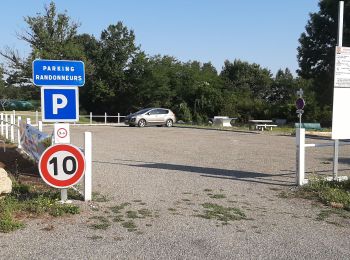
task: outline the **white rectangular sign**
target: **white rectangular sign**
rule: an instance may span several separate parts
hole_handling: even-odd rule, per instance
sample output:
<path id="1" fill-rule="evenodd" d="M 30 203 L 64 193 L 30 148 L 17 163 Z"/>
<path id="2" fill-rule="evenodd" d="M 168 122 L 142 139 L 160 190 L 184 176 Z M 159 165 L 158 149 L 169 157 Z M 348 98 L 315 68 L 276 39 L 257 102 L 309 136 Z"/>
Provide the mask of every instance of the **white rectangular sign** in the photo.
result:
<path id="1" fill-rule="evenodd" d="M 333 108 L 332 121 L 332 139 L 350 139 L 350 79 L 350 47 L 336 47 L 335 63 L 334 82 Z"/>
<path id="2" fill-rule="evenodd" d="M 54 138 L 55 144 L 70 144 L 70 134 L 69 123 L 55 123 L 54 126 Z"/>
<path id="3" fill-rule="evenodd" d="M 340 47 L 336 46 L 335 64 L 334 85 L 335 88 L 350 88 L 350 47 Z"/>

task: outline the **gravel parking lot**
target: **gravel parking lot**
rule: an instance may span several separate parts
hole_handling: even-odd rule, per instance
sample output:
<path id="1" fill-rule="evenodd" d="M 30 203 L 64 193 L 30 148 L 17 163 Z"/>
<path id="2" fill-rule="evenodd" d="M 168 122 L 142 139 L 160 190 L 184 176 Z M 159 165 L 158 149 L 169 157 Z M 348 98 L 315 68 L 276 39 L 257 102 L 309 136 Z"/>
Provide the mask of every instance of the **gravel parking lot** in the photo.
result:
<path id="1" fill-rule="evenodd" d="M 83 131 L 91 131 L 93 138 L 93 190 L 98 201 L 88 203 L 78 202 L 82 208 L 82 213 L 76 216 L 56 219 L 52 218 L 28 220 L 26 228 L 9 234 L 0 234 L 0 259 L 6 259 L 287 259 L 350 259 L 350 238 L 349 219 L 319 220 L 318 216 L 326 208 L 306 200 L 282 198 L 278 195 L 295 187 L 295 138 L 279 134 L 220 131 L 199 129 L 154 127 L 145 128 L 101 126 L 72 126 L 72 144 L 83 146 Z M 308 172 L 332 175 L 332 147 L 315 149 L 308 147 L 306 168 Z M 339 171 L 340 175 L 349 175 L 349 161 L 346 157 L 350 151 L 350 147 L 341 147 Z M 325 142 L 316 139 L 307 142 Z"/>

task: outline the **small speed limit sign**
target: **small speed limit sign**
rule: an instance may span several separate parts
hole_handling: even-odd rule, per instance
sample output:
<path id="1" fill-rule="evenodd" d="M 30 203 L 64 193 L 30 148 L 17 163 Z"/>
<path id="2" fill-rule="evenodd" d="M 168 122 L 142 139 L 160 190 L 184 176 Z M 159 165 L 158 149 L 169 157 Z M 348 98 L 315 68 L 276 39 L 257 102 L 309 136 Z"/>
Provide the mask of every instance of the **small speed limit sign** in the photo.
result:
<path id="1" fill-rule="evenodd" d="M 76 146 L 65 144 L 57 144 L 46 149 L 41 156 L 39 162 L 39 171 L 42 178 L 47 184 L 53 187 L 58 188 L 66 188 L 75 184 L 81 179 L 84 174 L 85 168 L 85 158 L 83 153 Z"/>

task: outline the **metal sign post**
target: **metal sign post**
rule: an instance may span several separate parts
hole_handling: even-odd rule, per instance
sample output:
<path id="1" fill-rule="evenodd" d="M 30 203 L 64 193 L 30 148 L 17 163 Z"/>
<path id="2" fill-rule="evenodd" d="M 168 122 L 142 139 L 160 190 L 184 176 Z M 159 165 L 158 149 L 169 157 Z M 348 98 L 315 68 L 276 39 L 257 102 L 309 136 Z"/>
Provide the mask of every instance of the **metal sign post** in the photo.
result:
<path id="1" fill-rule="evenodd" d="M 336 59 L 335 63 L 334 80 L 333 110 L 332 127 L 332 137 L 334 140 L 333 170 L 333 180 L 337 180 L 338 170 L 339 140 L 340 139 L 345 139 L 349 138 L 349 132 L 348 134 L 349 126 L 347 120 L 346 121 L 349 106 L 350 88 L 348 80 L 348 84 L 338 84 L 341 82 L 347 82 L 347 77 L 346 73 L 342 73 L 343 67 L 347 67 L 350 63 L 350 54 L 348 57 L 345 49 L 342 53 L 343 28 L 344 6 L 344 1 L 339 1 L 338 26 L 338 45 L 336 48 L 336 53 L 335 55 Z"/>

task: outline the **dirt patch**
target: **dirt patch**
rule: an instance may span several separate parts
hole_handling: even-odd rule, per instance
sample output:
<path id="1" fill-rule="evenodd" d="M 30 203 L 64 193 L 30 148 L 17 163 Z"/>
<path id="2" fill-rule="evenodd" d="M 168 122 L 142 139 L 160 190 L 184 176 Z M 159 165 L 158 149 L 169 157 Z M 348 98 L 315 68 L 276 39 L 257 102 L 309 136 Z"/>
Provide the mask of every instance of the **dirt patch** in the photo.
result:
<path id="1" fill-rule="evenodd" d="M 20 152 L 15 145 L 11 144 L 5 144 L 5 152 L 3 148 L 4 147 L 0 147 L 0 168 L 4 168 L 7 172 L 20 180 L 28 182 L 42 183 L 37 166 L 37 164 L 26 155 Z"/>

